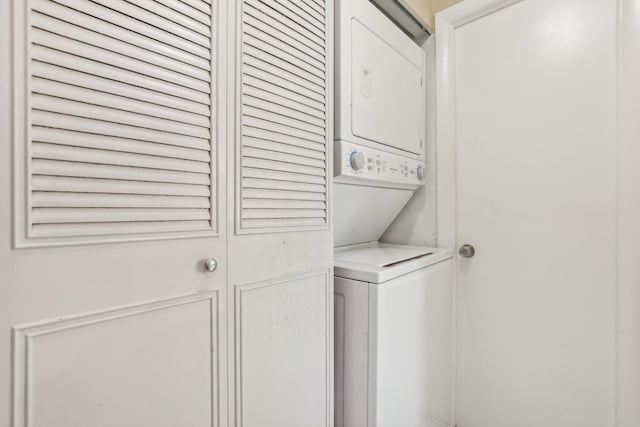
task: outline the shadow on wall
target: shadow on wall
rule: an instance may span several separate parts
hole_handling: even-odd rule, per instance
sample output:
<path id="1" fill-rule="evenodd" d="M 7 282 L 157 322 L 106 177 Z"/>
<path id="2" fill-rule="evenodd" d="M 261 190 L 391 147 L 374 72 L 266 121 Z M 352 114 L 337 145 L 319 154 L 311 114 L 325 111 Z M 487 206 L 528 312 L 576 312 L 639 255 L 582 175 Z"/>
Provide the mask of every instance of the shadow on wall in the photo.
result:
<path id="1" fill-rule="evenodd" d="M 426 53 L 426 71 L 427 75 L 425 88 L 426 92 L 426 171 L 426 184 L 417 190 L 407 204 L 381 237 L 380 242 L 426 246 L 436 246 L 436 138 L 435 115 L 435 36 L 431 36 L 422 46 Z"/>

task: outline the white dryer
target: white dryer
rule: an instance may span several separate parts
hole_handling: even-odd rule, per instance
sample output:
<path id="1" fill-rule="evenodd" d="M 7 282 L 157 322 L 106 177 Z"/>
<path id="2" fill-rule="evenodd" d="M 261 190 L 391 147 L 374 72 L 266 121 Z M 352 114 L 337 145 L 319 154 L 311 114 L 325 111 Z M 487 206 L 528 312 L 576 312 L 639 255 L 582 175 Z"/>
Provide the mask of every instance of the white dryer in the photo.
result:
<path id="1" fill-rule="evenodd" d="M 453 263 L 451 250 L 420 247 L 379 244 L 368 244 L 337 252 L 335 256 L 335 363 L 336 427 L 450 427 L 452 402 L 453 326 Z"/>

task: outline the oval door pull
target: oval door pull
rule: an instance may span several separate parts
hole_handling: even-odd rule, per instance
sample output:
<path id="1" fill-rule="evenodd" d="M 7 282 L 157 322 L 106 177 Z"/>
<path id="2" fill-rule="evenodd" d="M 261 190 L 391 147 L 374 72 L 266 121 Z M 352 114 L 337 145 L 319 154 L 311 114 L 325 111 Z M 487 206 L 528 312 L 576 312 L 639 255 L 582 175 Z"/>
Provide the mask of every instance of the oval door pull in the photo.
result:
<path id="1" fill-rule="evenodd" d="M 472 258 L 475 254 L 475 249 L 472 245 L 468 244 L 465 244 L 460 247 L 459 251 L 459 255 L 465 258 Z"/>
<path id="2" fill-rule="evenodd" d="M 204 266 L 205 272 L 212 272 L 216 270 L 217 268 L 217 262 L 216 260 L 212 258 L 209 258 L 204 261 Z"/>

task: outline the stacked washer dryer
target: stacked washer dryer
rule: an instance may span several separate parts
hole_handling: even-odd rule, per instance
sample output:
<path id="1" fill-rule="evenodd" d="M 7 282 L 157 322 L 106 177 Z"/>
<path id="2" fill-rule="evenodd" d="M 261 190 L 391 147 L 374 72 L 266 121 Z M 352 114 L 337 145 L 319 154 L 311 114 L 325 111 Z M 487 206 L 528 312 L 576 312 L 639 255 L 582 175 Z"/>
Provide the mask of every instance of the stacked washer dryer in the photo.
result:
<path id="1" fill-rule="evenodd" d="M 450 425 L 452 404 L 453 324 L 453 270 L 452 251 L 445 249 L 384 244 L 377 241 L 417 189 L 424 184 L 425 168 L 425 52 L 367 0 L 336 0 L 336 139 L 334 153 L 334 177 L 335 275 L 336 427 L 445 427 Z"/>

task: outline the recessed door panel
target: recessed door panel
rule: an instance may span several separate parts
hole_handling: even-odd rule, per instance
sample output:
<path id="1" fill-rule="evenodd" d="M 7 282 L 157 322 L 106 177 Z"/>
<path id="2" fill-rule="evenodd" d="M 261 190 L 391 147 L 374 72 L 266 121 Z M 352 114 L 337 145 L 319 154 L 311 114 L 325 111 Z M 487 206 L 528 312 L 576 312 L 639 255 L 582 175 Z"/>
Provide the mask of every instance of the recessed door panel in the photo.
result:
<path id="1" fill-rule="evenodd" d="M 217 426 L 219 418 L 217 400 L 220 390 L 217 368 L 219 348 L 217 325 L 219 299 L 215 292 L 69 319 L 16 328 L 15 334 L 16 362 L 16 420 L 19 426 L 47 427 L 92 426 L 168 426 L 187 425 L 197 427 Z"/>
<path id="2" fill-rule="evenodd" d="M 326 308 L 331 304 L 332 288 L 328 270 L 269 282 L 237 286 L 235 296 L 236 328 L 236 409 L 237 425 L 247 427 L 325 427 L 329 425 L 331 407 L 328 377 L 331 373 L 331 311 Z"/>

